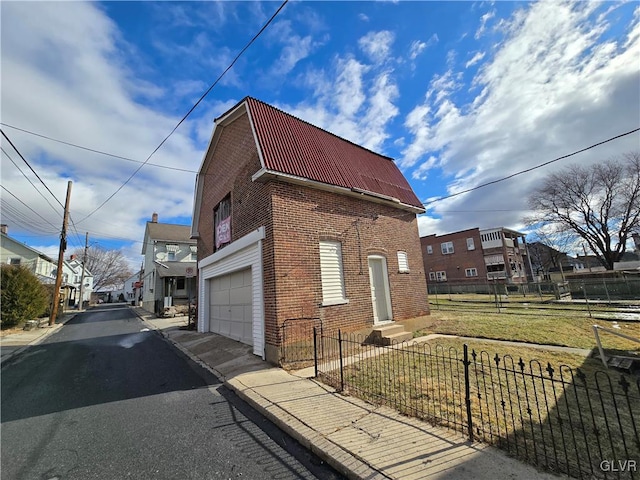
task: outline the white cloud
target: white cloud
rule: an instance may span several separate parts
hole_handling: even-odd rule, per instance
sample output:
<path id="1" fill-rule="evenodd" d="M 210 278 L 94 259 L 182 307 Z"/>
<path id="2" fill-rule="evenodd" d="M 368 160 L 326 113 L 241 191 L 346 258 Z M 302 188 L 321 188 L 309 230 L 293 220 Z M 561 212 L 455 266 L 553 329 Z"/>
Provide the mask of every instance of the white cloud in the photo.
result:
<path id="1" fill-rule="evenodd" d="M 421 54 L 423 50 L 427 47 L 427 43 L 425 42 L 421 42 L 417 40 L 413 42 L 412 43 L 410 47 L 410 53 L 409 55 L 410 59 L 414 60 L 417 56 Z"/>
<path id="2" fill-rule="evenodd" d="M 448 187 L 450 193 L 467 189 L 544 162 L 629 130 L 638 125 L 640 37 L 637 17 L 629 27 L 628 35 L 616 41 L 603 36 L 609 27 L 608 17 L 593 14 L 602 5 L 590 2 L 564 3 L 542 2 L 529 5 L 515 13 L 509 21 L 503 22 L 505 37 L 494 52 L 477 61 L 478 72 L 465 89 L 460 72 L 451 70 L 433 77 L 423 102 L 406 115 L 405 126 L 411 133 L 399 164 L 415 178 L 425 178 L 436 167 L 447 177 L 455 179 Z M 573 162 L 589 163 L 637 148 L 638 140 L 637 136 L 616 141 L 565 161 L 498 184 L 434 204 L 434 212 L 453 206 L 491 210 L 507 203 L 514 211 L 500 214 L 500 222 L 515 226 L 525 214 L 527 193 L 537 180 L 551 170 Z M 482 213 L 468 218 L 473 224 L 460 224 L 454 215 L 443 216 L 442 227 L 450 231 L 476 226 L 485 227 L 494 226 L 496 214 Z"/>
<path id="3" fill-rule="evenodd" d="M 496 12 L 493 10 L 488 12 L 481 16 L 481 22 L 479 27 L 475 34 L 475 38 L 478 39 L 483 36 L 486 30 L 487 24 L 488 21 L 495 17 Z"/>
<path id="4" fill-rule="evenodd" d="M 128 46 L 123 45 L 119 31 L 96 3 L 41 3 L 35 15 L 33 3 L 10 2 L 2 5 L 2 121 L 10 124 L 66 141 L 140 160 L 144 160 L 177 123 L 179 119 L 138 102 L 142 93 L 146 98 L 162 96 L 163 91 L 153 84 L 133 81 L 134 73 L 121 58 Z M 123 185 L 139 164 L 111 158 L 61 145 L 8 128 L 3 128 L 59 200 L 64 201 L 68 179 L 73 181 L 71 196 L 71 230 L 122 237 L 134 243 L 142 239 L 145 222 L 153 211 L 161 211 L 166 216 L 191 216 L 194 174 L 146 166 L 101 209 L 85 221 L 83 219 Z M 23 221 L 37 221 L 47 230 L 59 228 L 61 207 L 57 212 L 39 195 L 10 161 L 2 155 L 2 184 L 48 220 L 54 227 L 37 218 Z M 202 153 L 189 137 L 191 124 L 187 121 L 152 159 L 153 163 L 196 170 Z M 11 230 L 15 232 L 28 227 L 14 212 L 25 207 L 3 195 L 3 215 L 12 216 Z M 70 237 L 70 250 L 78 241 L 75 234 Z M 54 206 L 58 204 L 45 192 Z"/>
<path id="5" fill-rule="evenodd" d="M 367 56 L 374 62 L 381 63 L 385 61 L 390 55 L 392 45 L 395 39 L 394 33 L 386 30 L 375 32 L 371 31 L 358 40 L 358 45 Z"/>
<path id="6" fill-rule="evenodd" d="M 476 52 L 472 58 L 465 64 L 465 68 L 469 68 L 469 67 L 474 65 L 481 61 L 485 56 L 485 52 Z"/>
<path id="7" fill-rule="evenodd" d="M 359 15 L 358 13 L 358 18 L 362 21 L 367 22 L 369 21 L 369 17 L 365 14 L 364 13 L 360 13 Z"/>

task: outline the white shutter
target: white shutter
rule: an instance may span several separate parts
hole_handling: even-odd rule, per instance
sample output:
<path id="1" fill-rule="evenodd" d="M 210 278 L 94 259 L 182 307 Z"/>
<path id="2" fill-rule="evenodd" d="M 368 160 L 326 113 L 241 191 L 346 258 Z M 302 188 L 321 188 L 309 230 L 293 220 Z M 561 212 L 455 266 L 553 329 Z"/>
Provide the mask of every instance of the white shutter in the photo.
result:
<path id="1" fill-rule="evenodd" d="M 399 273 L 409 273 L 408 257 L 406 252 L 402 251 L 398 251 L 397 253 L 398 263 L 398 267 Z"/>
<path id="2" fill-rule="evenodd" d="M 342 303 L 346 302 L 344 286 L 343 269 L 341 247 L 340 242 L 330 241 L 321 241 L 319 244 L 323 305 L 328 305 Z"/>

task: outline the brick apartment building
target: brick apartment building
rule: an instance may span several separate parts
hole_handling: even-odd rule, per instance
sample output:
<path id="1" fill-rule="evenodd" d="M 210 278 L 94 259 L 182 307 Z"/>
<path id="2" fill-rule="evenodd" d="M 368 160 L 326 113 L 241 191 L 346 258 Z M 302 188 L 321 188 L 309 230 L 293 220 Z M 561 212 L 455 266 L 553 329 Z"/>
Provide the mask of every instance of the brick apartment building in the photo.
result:
<path id="1" fill-rule="evenodd" d="M 255 99 L 247 97 L 215 121 L 215 127 L 196 182 L 192 235 L 198 242 L 199 303 L 198 330 L 216 332 L 253 346 L 253 353 L 277 364 L 284 323 L 300 319 L 318 319 L 324 328 L 363 331 L 377 324 L 414 319 L 429 312 L 416 214 L 424 211 L 421 203 L 393 161 L 327 132 Z"/>
<path id="2" fill-rule="evenodd" d="M 457 285 L 464 284 L 485 283 L 491 281 L 508 284 L 527 283 L 527 275 L 530 275 L 530 266 L 525 239 L 525 234 L 505 228 L 495 228 L 483 230 L 474 228 L 443 235 L 430 235 L 421 237 L 425 275 L 429 283 L 438 282 L 446 282 Z"/>

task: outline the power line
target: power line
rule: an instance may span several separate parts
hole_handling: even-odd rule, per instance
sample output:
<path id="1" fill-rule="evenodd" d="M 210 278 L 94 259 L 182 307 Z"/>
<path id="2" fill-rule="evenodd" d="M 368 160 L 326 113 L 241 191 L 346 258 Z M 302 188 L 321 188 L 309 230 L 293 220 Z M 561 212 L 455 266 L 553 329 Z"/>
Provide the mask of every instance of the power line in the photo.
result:
<path id="1" fill-rule="evenodd" d="M 25 163 L 43 185 L 45 188 L 53 197 L 64 210 L 64 206 L 53 193 L 42 179 L 33 168 L 22 154 L 1 128 L 0 131 L 15 151 Z M 77 239 L 80 239 L 75 224 L 71 218 L 69 213 L 69 218 L 73 226 L 74 233 Z M 3 150 L 3 151 L 15 166 L 15 163 L 7 153 L 7 152 Z M 42 193 L 36 188 L 36 189 L 42 196 Z M 47 200 L 47 203 L 55 209 Z M 25 178 L 27 178 L 25 174 Z"/>
<path id="2" fill-rule="evenodd" d="M 566 155 L 561 156 L 533 167 L 520 171 L 498 179 L 458 192 L 423 203 L 423 206 L 427 206 L 437 202 L 473 191 L 490 185 L 495 184 L 542 167 L 558 161 L 578 154 L 623 137 L 634 133 L 640 131 L 640 128 L 636 128 L 627 132 L 626 132 L 589 146 Z"/>
<path id="3" fill-rule="evenodd" d="M 14 165 L 18 170 L 27 180 L 33 187 L 51 207 L 56 213 L 59 213 L 56 208 L 49 201 L 44 195 L 34 184 L 27 176 L 22 170 L 8 153 L 3 149 L 5 148 L 0 147 L 0 149 L 5 155 Z"/>
<path id="4" fill-rule="evenodd" d="M 77 144 L 61 140 L 42 134 L 11 125 L 0 121 L 0 125 L 20 131 L 24 133 L 69 146 L 109 157 L 136 163 L 143 164 L 145 163 L 143 161 L 130 158 L 79 145 Z M 166 169 L 191 173 L 198 173 L 197 171 L 193 170 L 167 166 L 148 162 L 145 165 Z"/>
<path id="5" fill-rule="evenodd" d="M 20 157 L 43 185 L 46 189 L 60 205 L 64 210 L 64 206 L 53 193 L 40 177 L 35 171 L 13 143 L 8 137 L 2 129 L 0 129 L 0 133 L 5 137 L 14 150 Z"/>
<path id="6" fill-rule="evenodd" d="M 230 69 L 234 66 L 237 61 L 264 31 L 276 17 L 288 2 L 288 0 L 284 1 L 271 17 L 235 57 L 229 65 L 208 88 L 165 138 L 160 143 L 146 159 L 129 177 L 120 187 L 101 204 L 82 219 L 78 223 L 82 222 L 94 214 L 99 210 L 129 183 L 129 182 L 164 144 L 173 134 L 179 127 L 189 116 L 209 93 L 219 82 Z"/>
<path id="7" fill-rule="evenodd" d="M 8 193 L 20 203 L 47 223 L 55 228 L 58 228 L 34 210 L 21 200 L 14 194 L 10 191 L 3 185 L 0 185 L 0 187 Z"/>

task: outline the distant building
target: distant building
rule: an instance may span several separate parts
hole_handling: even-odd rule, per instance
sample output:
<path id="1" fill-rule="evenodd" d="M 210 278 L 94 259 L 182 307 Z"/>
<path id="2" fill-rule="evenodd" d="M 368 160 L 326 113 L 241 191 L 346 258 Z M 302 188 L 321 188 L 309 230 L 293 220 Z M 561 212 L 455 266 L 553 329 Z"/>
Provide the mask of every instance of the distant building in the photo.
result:
<path id="1" fill-rule="evenodd" d="M 527 273 L 530 269 L 524 233 L 504 228 L 495 228 L 482 230 L 474 228 L 442 235 L 428 235 L 421 238 L 422 251 L 425 273 L 428 283 L 445 282 L 458 285 L 463 284 L 484 283 L 488 281 L 509 284 L 527 283 Z"/>
<path id="2" fill-rule="evenodd" d="M 528 251 L 530 256 L 531 264 L 535 281 L 543 282 L 548 281 L 556 282 L 566 280 L 566 275 L 573 273 L 578 273 L 583 271 L 586 267 L 583 259 L 571 256 L 552 247 L 539 242 L 533 242 L 528 244 Z"/>
<path id="3" fill-rule="evenodd" d="M 143 309 L 158 314 L 162 313 L 165 307 L 188 304 L 190 295 L 194 299 L 197 294 L 196 283 L 197 241 L 190 238 L 192 228 L 188 225 L 158 223 L 158 213 L 153 213 L 151 221 L 146 224 L 142 253 L 144 257 L 144 272 L 142 283 Z"/>
<path id="4" fill-rule="evenodd" d="M 3 224 L 0 228 L 0 263 L 26 267 L 44 284 L 54 284 L 56 277 L 55 272 L 57 268 L 57 263 L 48 256 L 8 236 L 8 226 Z"/>

